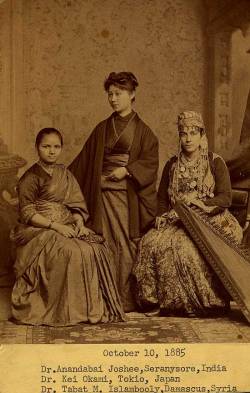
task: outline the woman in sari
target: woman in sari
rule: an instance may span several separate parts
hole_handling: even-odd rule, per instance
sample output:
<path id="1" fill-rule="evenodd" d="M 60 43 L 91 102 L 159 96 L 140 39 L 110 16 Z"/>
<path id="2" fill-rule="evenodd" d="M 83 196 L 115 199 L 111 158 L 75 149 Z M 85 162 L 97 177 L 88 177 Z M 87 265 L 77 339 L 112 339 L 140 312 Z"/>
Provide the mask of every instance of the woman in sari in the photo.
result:
<path id="1" fill-rule="evenodd" d="M 231 202 L 231 189 L 230 180 L 227 168 L 222 158 L 218 155 L 208 151 L 205 130 L 202 118 L 198 112 L 187 111 L 180 114 L 178 118 L 179 144 L 179 153 L 167 162 L 164 168 L 158 192 L 158 215 L 156 219 L 156 228 L 149 231 L 141 240 L 139 257 L 135 266 L 134 271 L 137 281 L 137 300 L 140 306 L 148 311 L 147 315 L 162 313 L 164 315 L 174 314 L 181 315 L 209 315 L 215 311 L 223 312 L 228 309 L 230 297 L 217 276 L 205 259 L 203 253 L 205 246 L 199 248 L 191 236 L 187 226 L 183 224 L 182 217 L 177 214 L 177 206 L 181 204 L 185 206 L 194 206 L 205 215 L 205 221 L 210 221 L 210 225 L 223 230 L 225 237 L 229 237 L 239 244 L 242 237 L 242 231 L 238 222 L 227 210 Z M 193 228 L 192 234 L 196 232 L 196 237 L 203 241 L 203 233 L 199 238 L 199 230 Z"/>
<path id="2" fill-rule="evenodd" d="M 137 247 L 137 240 L 144 234 L 155 219 L 157 208 L 156 184 L 158 165 L 158 141 L 152 131 L 139 117 L 133 109 L 133 103 L 135 99 L 135 91 L 138 84 L 136 77 L 130 72 L 113 73 L 105 80 L 104 87 L 108 95 L 108 101 L 114 111 L 110 117 L 97 125 L 85 144 L 82 150 L 69 167 L 79 183 L 86 201 L 90 216 L 86 225 L 97 233 L 104 236 L 113 252 L 116 272 L 116 279 L 125 312 L 134 311 L 135 303 L 132 289 L 131 271 L 136 257 Z"/>
<path id="3" fill-rule="evenodd" d="M 39 157 L 39 161 L 32 166 L 21 178 L 18 185 L 18 189 L 20 212 L 20 224 L 13 230 L 12 237 L 17 247 L 17 255 L 14 267 L 16 276 L 16 280 L 12 295 L 12 313 L 15 320 L 20 323 L 39 325 L 65 326 L 84 322 L 93 323 L 123 320 L 123 313 L 118 294 L 110 266 L 110 253 L 106 245 L 102 243 L 102 239 L 85 227 L 85 223 L 88 217 L 88 213 L 84 199 L 79 186 L 72 174 L 61 164 L 56 164 L 62 149 L 63 141 L 60 132 L 53 128 L 44 128 L 38 134 L 36 140 L 36 146 Z"/>

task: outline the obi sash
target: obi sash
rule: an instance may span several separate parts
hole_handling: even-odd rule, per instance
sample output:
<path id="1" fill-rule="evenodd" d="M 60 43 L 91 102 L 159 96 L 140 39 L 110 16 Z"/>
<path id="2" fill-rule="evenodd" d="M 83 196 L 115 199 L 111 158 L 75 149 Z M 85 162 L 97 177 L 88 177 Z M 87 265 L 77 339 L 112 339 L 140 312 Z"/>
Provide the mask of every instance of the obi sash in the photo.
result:
<path id="1" fill-rule="evenodd" d="M 136 115 L 135 113 L 122 132 L 118 135 L 115 128 L 114 117 L 110 119 L 107 125 L 106 139 L 105 143 L 103 163 L 102 177 L 101 184 L 102 188 L 114 189 L 119 190 L 123 190 L 127 188 L 127 183 L 126 178 L 118 182 L 113 182 L 105 178 L 114 170 L 119 167 L 125 167 L 128 163 L 129 160 L 131 147 L 133 142 L 136 128 L 137 124 Z"/>

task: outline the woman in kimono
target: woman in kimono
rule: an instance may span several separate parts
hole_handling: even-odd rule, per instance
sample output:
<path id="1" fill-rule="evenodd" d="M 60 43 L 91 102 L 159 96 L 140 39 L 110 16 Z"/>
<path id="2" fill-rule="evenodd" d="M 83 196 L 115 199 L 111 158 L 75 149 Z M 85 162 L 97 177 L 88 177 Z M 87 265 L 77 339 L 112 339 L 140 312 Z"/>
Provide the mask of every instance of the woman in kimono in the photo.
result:
<path id="1" fill-rule="evenodd" d="M 217 262 L 216 269 L 223 263 L 230 265 L 231 261 L 231 253 L 227 260 L 227 253 L 234 252 L 231 247 L 239 245 L 242 237 L 242 231 L 240 225 L 227 209 L 231 203 L 231 190 L 229 174 L 224 161 L 220 156 L 207 150 L 207 140 L 202 117 L 198 112 L 187 111 L 180 114 L 178 118 L 179 143 L 179 153 L 168 161 L 164 168 L 158 192 L 158 215 L 156 221 L 156 228 L 149 231 L 141 240 L 140 251 L 134 270 L 137 282 L 137 300 L 140 306 L 148 311 L 147 315 L 162 313 L 164 315 L 174 314 L 181 315 L 208 315 L 215 310 L 220 313 L 228 309 L 230 297 L 221 282 L 204 256 L 208 257 L 215 263 L 213 249 L 217 240 L 211 240 L 216 228 L 216 237 L 221 243 L 218 248 L 227 247 L 227 252 Z M 200 216 L 195 215 L 195 211 L 201 212 Z M 231 239 L 229 243 L 224 242 L 227 238 Z M 195 225 L 203 225 L 201 229 Z M 211 232 L 206 235 L 207 230 Z"/>
<path id="2" fill-rule="evenodd" d="M 15 320 L 20 323 L 39 325 L 66 326 L 84 322 L 93 323 L 123 320 L 123 313 L 117 289 L 112 274 L 110 266 L 110 253 L 106 245 L 102 243 L 102 239 L 85 227 L 85 223 L 88 217 L 88 211 L 80 187 L 71 173 L 61 164 L 56 164 L 62 149 L 63 141 L 60 132 L 53 128 L 44 128 L 38 134 L 36 140 L 36 146 L 39 157 L 39 161 L 32 166 L 21 178 L 18 185 L 18 190 L 20 210 L 20 224 L 13 230 L 12 237 L 17 247 L 17 255 L 14 267 L 16 275 L 16 280 L 12 294 L 12 313 Z"/>
<path id="3" fill-rule="evenodd" d="M 130 72 L 113 73 L 105 80 L 104 87 L 108 96 L 108 101 L 114 111 L 110 117 L 98 124 L 86 142 L 82 150 L 69 167 L 79 183 L 85 198 L 90 216 L 86 225 L 97 233 L 104 236 L 113 252 L 115 261 L 117 284 L 125 311 L 129 312 L 134 310 L 135 304 L 132 288 L 131 271 L 137 252 L 136 242 L 149 227 L 155 219 L 157 208 L 156 184 L 158 165 L 158 140 L 148 126 L 144 123 L 133 109 L 133 103 L 135 99 L 135 91 L 138 84 L 136 77 Z"/>

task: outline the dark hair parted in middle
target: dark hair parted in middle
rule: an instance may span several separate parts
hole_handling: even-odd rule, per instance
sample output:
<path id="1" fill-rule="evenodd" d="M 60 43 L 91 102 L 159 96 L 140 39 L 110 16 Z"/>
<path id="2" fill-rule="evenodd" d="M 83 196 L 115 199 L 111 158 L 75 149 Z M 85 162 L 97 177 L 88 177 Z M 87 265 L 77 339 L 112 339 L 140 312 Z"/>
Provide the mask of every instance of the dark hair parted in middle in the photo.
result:
<path id="1" fill-rule="evenodd" d="M 117 72 L 119 73 L 112 72 L 105 81 L 104 83 L 104 87 L 105 91 L 108 91 L 109 87 L 112 85 L 116 86 L 122 89 L 124 89 L 130 91 L 134 91 L 138 85 L 138 83 L 137 79 L 133 73 L 129 72 Z"/>
<path id="2" fill-rule="evenodd" d="M 57 135 L 60 141 L 62 146 L 63 146 L 63 138 L 61 133 L 57 129 L 50 127 L 48 128 L 44 128 L 39 131 L 36 137 L 35 146 L 38 147 L 42 141 L 43 137 L 46 135 L 54 134 Z"/>

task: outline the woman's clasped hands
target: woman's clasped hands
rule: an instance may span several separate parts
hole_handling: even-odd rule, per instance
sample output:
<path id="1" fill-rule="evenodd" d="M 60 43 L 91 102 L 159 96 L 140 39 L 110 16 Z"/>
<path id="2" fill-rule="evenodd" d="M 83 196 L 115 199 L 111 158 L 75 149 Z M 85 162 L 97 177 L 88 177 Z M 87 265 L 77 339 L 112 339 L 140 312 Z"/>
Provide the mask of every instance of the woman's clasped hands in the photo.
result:
<path id="1" fill-rule="evenodd" d="M 78 237 L 77 236 L 77 234 L 73 226 L 71 225 L 57 223 L 53 223 L 52 227 L 51 225 L 51 229 L 52 229 L 64 236 L 68 238 Z"/>
<path id="2" fill-rule="evenodd" d="M 82 219 L 81 217 L 76 219 L 73 225 L 71 224 L 67 224 L 53 223 L 53 226 L 51 226 L 51 229 L 53 229 L 62 235 L 68 238 L 77 238 L 82 239 L 87 236 L 93 232 L 92 230 L 84 226 L 84 224 Z"/>

